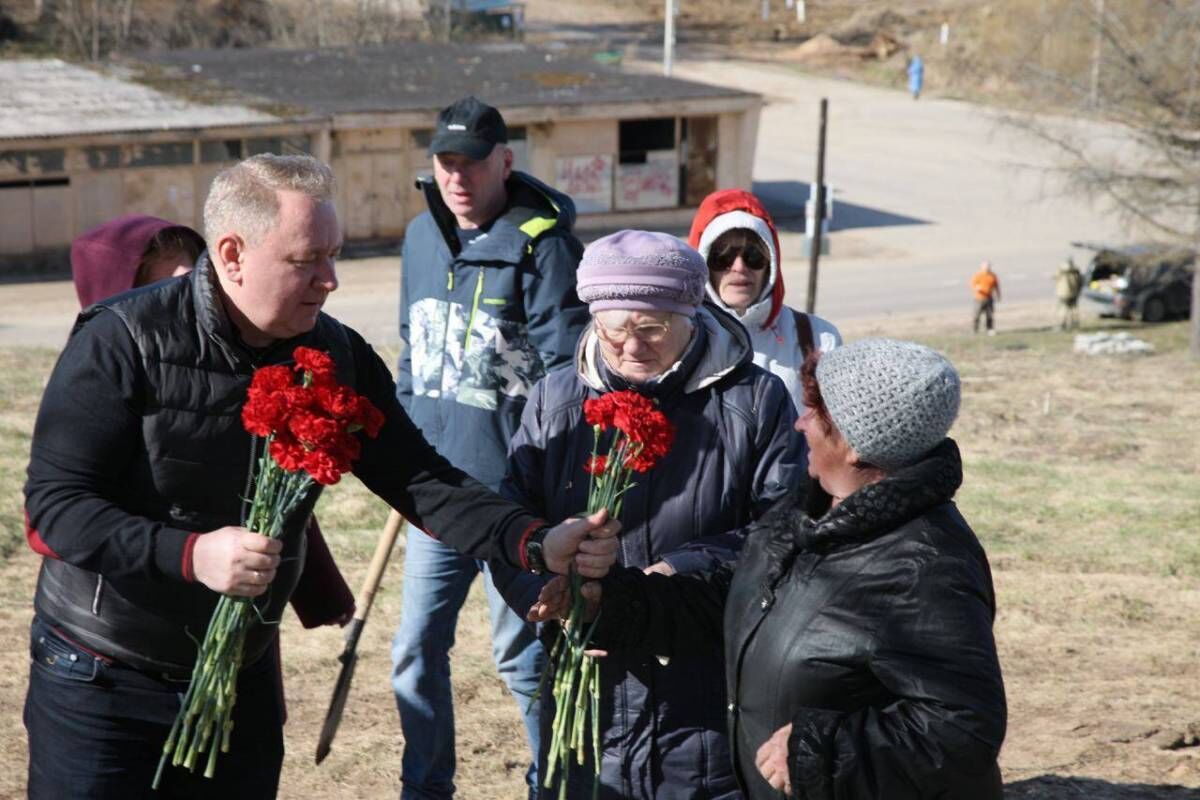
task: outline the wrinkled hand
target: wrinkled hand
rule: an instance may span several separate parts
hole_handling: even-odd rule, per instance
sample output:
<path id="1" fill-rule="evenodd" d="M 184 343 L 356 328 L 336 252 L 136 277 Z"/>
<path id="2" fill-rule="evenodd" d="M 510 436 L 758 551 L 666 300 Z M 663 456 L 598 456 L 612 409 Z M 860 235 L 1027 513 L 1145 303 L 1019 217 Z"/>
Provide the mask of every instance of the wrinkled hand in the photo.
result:
<path id="1" fill-rule="evenodd" d="M 618 521 L 608 519 L 608 512 L 603 509 L 588 516 L 566 520 L 550 529 L 543 543 L 543 555 L 549 571 L 560 574 L 566 574 L 572 565 L 581 576 L 588 578 L 602 578 L 615 562 L 618 542 L 616 538 L 621 526 Z"/>
<path id="2" fill-rule="evenodd" d="M 776 790 L 790 796 L 791 792 L 790 776 L 788 760 L 788 742 L 793 725 L 790 723 L 775 732 L 758 750 L 756 756 L 756 765 L 760 773 L 770 786 Z"/>
<path id="3" fill-rule="evenodd" d="M 534 623 L 542 622 L 553 619 L 564 621 L 571 611 L 571 599 L 569 579 L 565 576 L 555 576 L 542 588 L 537 599 L 527 614 L 527 620 Z M 589 581 L 582 584 L 580 591 L 585 601 L 584 622 L 591 622 L 598 614 L 602 591 L 602 585 L 595 581 Z M 595 649 L 584 650 L 585 655 L 596 657 L 604 657 L 608 655 L 607 650 Z"/>
<path id="4" fill-rule="evenodd" d="M 197 537 L 192 552 L 192 570 L 196 580 L 214 591 L 232 596 L 255 597 L 264 593 L 276 574 L 283 543 L 236 526 L 227 526 Z"/>
<path id="5" fill-rule="evenodd" d="M 676 570 L 670 564 L 665 561 L 659 561 L 643 569 L 644 574 L 660 574 L 668 576 L 676 574 Z"/>
<path id="6" fill-rule="evenodd" d="M 565 619 L 571 611 L 571 597 L 569 579 L 565 576 L 554 576 L 541 590 L 537 599 L 531 607 L 527 615 L 527 621 L 538 623 L 553 619 Z M 601 585 L 593 580 L 582 584 L 581 591 L 586 603 L 584 618 L 584 622 L 593 620 L 598 612 L 601 596 Z"/>

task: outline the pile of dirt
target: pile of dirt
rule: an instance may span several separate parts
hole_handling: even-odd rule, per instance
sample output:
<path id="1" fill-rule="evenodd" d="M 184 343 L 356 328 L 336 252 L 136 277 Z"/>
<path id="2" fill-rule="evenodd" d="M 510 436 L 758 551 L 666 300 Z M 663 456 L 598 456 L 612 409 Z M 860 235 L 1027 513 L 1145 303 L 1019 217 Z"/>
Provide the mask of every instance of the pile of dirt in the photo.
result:
<path id="1" fill-rule="evenodd" d="M 880 9 L 862 8 L 851 17 L 827 31 L 828 35 L 842 45 L 862 47 L 872 47 L 879 37 L 899 38 L 907 25 L 907 19 L 902 15 L 888 8 Z"/>
<path id="2" fill-rule="evenodd" d="M 840 42 L 832 34 L 822 33 L 809 39 L 800 45 L 780 53 L 779 58 L 786 61 L 814 65 L 823 65 L 853 63 L 874 59 L 884 61 L 905 47 L 900 41 L 887 33 L 876 32 L 865 45 L 850 45 Z"/>

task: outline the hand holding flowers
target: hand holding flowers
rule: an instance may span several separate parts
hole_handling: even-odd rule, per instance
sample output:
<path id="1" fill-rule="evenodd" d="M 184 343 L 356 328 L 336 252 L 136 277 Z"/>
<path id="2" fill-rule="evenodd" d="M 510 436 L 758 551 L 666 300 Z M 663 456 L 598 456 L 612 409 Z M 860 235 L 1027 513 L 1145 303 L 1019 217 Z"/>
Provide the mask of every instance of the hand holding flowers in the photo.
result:
<path id="1" fill-rule="evenodd" d="M 326 353 L 300 346 L 293 353 L 295 367 L 276 365 L 259 368 L 253 375 L 241 416 L 246 431 L 265 440 L 254 472 L 254 493 L 243 527 L 228 526 L 196 538 L 192 553 L 193 572 L 203 584 L 221 594 L 200 647 L 188 689 L 164 747 L 151 787 L 157 789 L 168 764 L 193 771 L 202 763 L 206 778 L 214 775 L 218 753 L 229 751 L 233 725 L 232 714 L 247 633 L 254 624 L 269 624 L 250 599 L 264 593 L 274 576 L 282 546 L 279 539 L 316 484 L 335 484 L 360 454 L 359 430 L 372 438 L 378 434 L 385 417 L 370 401 L 336 382 L 334 362 Z"/>
<path id="2" fill-rule="evenodd" d="M 588 647 L 596 621 L 600 585 L 585 583 L 583 565 L 595 566 L 577 557 L 582 567 L 547 585 L 530 613 L 530 619 L 546 619 L 551 615 L 563 618 L 562 634 L 551 651 L 546 675 L 552 675 L 555 713 L 543 787 L 552 788 L 558 775 L 558 798 L 566 798 L 570 765 L 584 765 L 591 750 L 594 798 L 599 789 L 600 749 L 600 678 L 596 657 L 603 654 Z M 674 427 L 650 399 L 634 391 L 618 391 L 583 402 L 584 417 L 594 430 L 593 452 L 583 468 L 589 474 L 588 513 L 597 521 L 605 511 L 615 519 L 620 515 L 624 496 L 632 486 L 633 472 L 645 473 L 667 454 L 675 433 Z M 608 445 L 608 452 L 600 452 L 605 439 Z"/>
<path id="3" fill-rule="evenodd" d="M 602 578 L 615 562 L 618 542 L 616 537 L 620 530 L 620 523 L 610 518 L 608 510 L 603 508 L 586 516 L 567 520 L 551 529 L 543 544 L 544 557 L 549 571 L 563 576 L 573 570 L 584 578 Z"/>

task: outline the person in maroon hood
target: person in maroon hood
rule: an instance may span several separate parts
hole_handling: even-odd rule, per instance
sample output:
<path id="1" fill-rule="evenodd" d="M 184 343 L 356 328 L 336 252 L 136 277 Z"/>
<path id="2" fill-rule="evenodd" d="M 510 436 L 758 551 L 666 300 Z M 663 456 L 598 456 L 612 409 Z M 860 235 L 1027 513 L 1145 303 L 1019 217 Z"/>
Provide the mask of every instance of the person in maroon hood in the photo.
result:
<path id="1" fill-rule="evenodd" d="M 204 238 L 191 228 L 156 217 L 136 214 L 122 216 L 100 225 L 76 238 L 71 245 L 72 275 L 81 308 L 129 290 L 189 272 L 205 248 Z M 290 602 L 303 626 L 309 628 L 330 624 L 344 625 L 354 613 L 354 597 L 338 568 L 314 516 L 307 530 L 307 561 Z"/>

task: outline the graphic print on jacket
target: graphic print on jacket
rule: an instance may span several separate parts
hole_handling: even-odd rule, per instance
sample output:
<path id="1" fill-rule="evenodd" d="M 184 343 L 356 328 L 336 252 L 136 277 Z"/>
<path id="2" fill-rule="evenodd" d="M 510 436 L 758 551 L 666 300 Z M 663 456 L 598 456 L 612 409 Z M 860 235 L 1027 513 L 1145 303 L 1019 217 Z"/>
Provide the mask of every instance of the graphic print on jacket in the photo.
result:
<path id="1" fill-rule="evenodd" d="M 413 395 L 450 399 L 466 405 L 491 411 L 498 407 L 497 395 L 525 398 L 533 385 L 546 373 L 538 351 L 529 340 L 527 326 L 523 323 L 500 319 L 486 311 L 486 300 L 477 308 L 467 308 L 460 304 L 427 297 L 416 301 L 409 307 L 410 343 L 413 367 L 412 389 Z"/>

